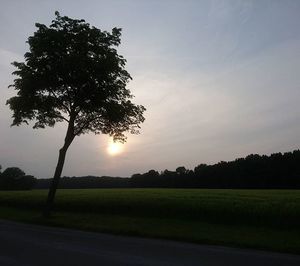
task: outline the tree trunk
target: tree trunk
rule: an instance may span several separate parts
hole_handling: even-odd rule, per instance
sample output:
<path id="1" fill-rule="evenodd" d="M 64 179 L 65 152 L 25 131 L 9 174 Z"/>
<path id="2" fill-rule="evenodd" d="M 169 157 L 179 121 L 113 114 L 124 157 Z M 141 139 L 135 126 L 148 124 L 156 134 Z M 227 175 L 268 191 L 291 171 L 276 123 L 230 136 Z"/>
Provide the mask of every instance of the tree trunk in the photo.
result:
<path id="1" fill-rule="evenodd" d="M 74 133 L 74 119 L 70 119 L 67 132 L 65 139 L 64 145 L 59 151 L 59 155 L 57 164 L 55 172 L 50 186 L 47 199 L 46 204 L 43 211 L 43 217 L 47 218 L 50 217 L 54 204 L 54 200 L 56 192 L 59 182 L 63 168 L 67 151 L 75 136 Z"/>

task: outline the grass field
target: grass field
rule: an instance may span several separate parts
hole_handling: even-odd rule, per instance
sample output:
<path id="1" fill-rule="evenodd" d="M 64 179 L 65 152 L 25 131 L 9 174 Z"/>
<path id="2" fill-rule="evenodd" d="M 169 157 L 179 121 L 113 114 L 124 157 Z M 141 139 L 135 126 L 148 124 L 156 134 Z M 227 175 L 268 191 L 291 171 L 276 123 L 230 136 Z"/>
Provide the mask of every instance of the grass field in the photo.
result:
<path id="1" fill-rule="evenodd" d="M 295 253 L 300 254 L 300 190 L 217 190 L 195 189 L 87 189 L 85 190 L 59 190 L 56 199 L 56 208 L 53 216 L 49 221 L 40 217 L 41 210 L 46 198 L 47 191 L 43 190 L 23 191 L 0 191 L 0 217 L 19 221 L 67 227 L 94 231 L 150 237 L 164 238 L 202 243 L 255 248 Z"/>

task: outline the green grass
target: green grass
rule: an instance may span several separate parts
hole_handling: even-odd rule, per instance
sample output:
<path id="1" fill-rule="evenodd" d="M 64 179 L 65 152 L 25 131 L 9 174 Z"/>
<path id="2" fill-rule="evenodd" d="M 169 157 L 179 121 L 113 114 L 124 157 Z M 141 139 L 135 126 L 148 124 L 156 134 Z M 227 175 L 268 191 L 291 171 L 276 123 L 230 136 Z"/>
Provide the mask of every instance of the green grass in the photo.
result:
<path id="1" fill-rule="evenodd" d="M 295 253 L 300 254 L 300 190 L 217 190 L 195 189 L 90 189 L 88 190 L 59 190 L 56 199 L 56 209 L 53 217 L 48 220 L 40 218 L 40 211 L 45 201 L 47 191 L 43 190 L 25 191 L 13 191 L 0 192 L 0 217 L 19 221 L 75 228 L 85 230 L 150 237 L 164 238 L 194 242 L 256 248 Z"/>

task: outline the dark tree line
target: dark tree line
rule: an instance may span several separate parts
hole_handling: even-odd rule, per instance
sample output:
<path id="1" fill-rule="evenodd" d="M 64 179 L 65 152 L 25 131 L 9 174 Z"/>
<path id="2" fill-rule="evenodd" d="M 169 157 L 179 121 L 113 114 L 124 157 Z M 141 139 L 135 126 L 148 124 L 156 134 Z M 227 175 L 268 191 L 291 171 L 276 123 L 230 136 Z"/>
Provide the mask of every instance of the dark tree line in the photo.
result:
<path id="1" fill-rule="evenodd" d="M 59 184 L 59 188 L 65 189 L 82 188 L 80 189 L 89 188 L 121 188 L 130 187 L 130 178 L 112 177 L 103 176 L 103 177 L 90 176 L 74 177 L 69 177 L 63 176 L 65 177 L 62 177 Z M 38 181 L 35 187 L 36 188 L 41 189 L 45 189 L 49 188 L 51 180 L 52 179 L 38 179 Z"/>
<path id="2" fill-rule="evenodd" d="M 59 188 L 95 188 L 132 187 L 136 188 L 141 187 L 182 188 L 273 188 L 300 189 L 300 150 L 296 150 L 292 152 L 283 153 L 276 153 L 269 156 L 253 154 L 246 157 L 227 162 L 222 161 L 216 164 L 211 165 L 201 164 L 195 167 L 194 170 L 189 170 L 182 166 L 173 171 L 166 170 L 160 173 L 158 171 L 152 170 L 142 174 L 133 174 L 131 178 L 109 177 L 96 177 L 92 176 L 82 177 L 62 177 Z M 48 188 L 50 179 L 39 179 L 35 188 Z"/>
<path id="3" fill-rule="evenodd" d="M 10 167 L 6 169 L 2 174 L 1 171 L 1 165 L 0 168 L 0 190 L 27 190 L 31 189 L 35 186 L 36 182 L 37 179 L 30 175 L 25 175 L 25 174 L 20 168 L 16 167 Z"/>

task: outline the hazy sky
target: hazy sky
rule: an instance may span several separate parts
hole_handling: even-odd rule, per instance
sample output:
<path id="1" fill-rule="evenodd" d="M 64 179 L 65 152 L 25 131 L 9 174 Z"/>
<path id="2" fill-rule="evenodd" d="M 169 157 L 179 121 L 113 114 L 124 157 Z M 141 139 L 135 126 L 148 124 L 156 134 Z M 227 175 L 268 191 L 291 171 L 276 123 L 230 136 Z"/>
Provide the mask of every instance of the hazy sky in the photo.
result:
<path id="1" fill-rule="evenodd" d="M 152 169 L 161 170 L 167 169 L 172 170 L 182 165 L 190 169 L 201 163 L 215 163 L 221 160 L 230 160 L 253 153 L 266 154 L 300 148 L 300 0 L 214 1 L 172 1 L 156 0 L 84 1 L 0 0 L 0 163 L 3 167 L 16 166 L 37 177 L 51 177 L 57 162 L 58 150 L 62 145 L 65 133 L 65 125 L 59 124 L 54 128 L 35 130 L 30 126 L 10 127 L 12 114 L 4 102 L 16 93 L 7 87 L 13 81 L 11 61 L 23 61 L 23 54 L 28 50 L 27 39 L 35 31 L 34 22 L 40 22 L 49 25 L 56 9 L 63 15 L 85 20 L 100 29 L 109 30 L 115 26 L 123 28 L 122 43 L 118 50 L 127 60 L 127 69 L 133 78 L 129 86 L 135 96 L 134 102 L 144 105 L 147 109 L 145 122 L 142 126 L 141 135 L 129 136 L 122 153 L 114 157 L 107 153 L 109 137 L 90 134 L 75 139 L 68 152 L 63 175 L 96 175 L 127 176 Z"/>

